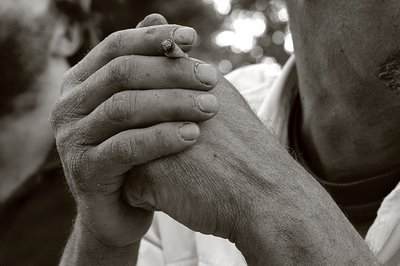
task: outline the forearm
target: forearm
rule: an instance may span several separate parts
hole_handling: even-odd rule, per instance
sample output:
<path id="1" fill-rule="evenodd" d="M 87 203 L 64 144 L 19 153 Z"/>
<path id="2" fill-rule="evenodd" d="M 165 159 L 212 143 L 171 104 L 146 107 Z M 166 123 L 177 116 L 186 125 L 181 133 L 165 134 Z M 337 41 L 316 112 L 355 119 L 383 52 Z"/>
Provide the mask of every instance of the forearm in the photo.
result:
<path id="1" fill-rule="evenodd" d="M 271 192 L 250 205 L 253 210 L 249 216 L 249 220 L 242 228 L 235 242 L 244 255 L 249 265 L 355 265 L 378 265 L 377 260 L 366 244 L 328 194 L 307 172 L 283 151 L 280 155 L 275 153 L 267 158 L 268 164 L 264 169 L 264 173 L 273 173 L 274 179 L 269 176 L 269 180 L 276 180 Z M 268 206 L 275 205 L 273 213 Z M 267 183 L 268 187 L 271 188 L 271 183 Z"/>
<path id="2" fill-rule="evenodd" d="M 140 243 L 140 242 L 124 247 L 114 247 L 103 243 L 96 238 L 89 230 L 85 229 L 83 224 L 79 222 L 79 218 L 77 218 L 74 225 L 73 230 L 63 253 L 60 264 L 61 266 L 82 265 L 136 265 Z"/>

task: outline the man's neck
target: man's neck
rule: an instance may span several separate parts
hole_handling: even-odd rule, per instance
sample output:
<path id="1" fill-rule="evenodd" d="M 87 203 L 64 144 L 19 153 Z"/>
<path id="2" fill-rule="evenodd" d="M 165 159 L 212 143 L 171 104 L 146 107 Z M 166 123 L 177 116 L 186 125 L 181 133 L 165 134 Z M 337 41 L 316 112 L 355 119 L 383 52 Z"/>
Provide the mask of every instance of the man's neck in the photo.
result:
<path id="1" fill-rule="evenodd" d="M 302 103 L 302 118 L 300 134 L 300 138 L 307 162 L 314 166 L 313 170 L 321 177 L 331 181 L 349 181 L 367 178 L 387 173 L 396 168 L 400 168 L 400 127 L 398 127 L 400 118 L 397 112 L 393 110 L 371 106 L 369 113 L 365 113 L 366 110 L 352 106 L 346 106 L 346 103 L 338 103 L 326 101 L 316 102 L 312 105 Z"/>

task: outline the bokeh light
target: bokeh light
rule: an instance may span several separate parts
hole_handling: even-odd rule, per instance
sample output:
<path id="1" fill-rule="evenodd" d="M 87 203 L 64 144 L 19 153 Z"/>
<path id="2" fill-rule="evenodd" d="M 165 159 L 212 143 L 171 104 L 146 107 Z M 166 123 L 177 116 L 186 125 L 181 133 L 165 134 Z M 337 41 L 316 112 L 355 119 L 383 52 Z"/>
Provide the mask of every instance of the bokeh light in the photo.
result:
<path id="1" fill-rule="evenodd" d="M 267 23 L 265 15 L 261 12 L 257 11 L 253 12 L 251 11 L 241 10 L 238 12 L 234 12 L 231 16 L 227 18 L 226 26 L 231 29 L 220 32 L 215 36 L 215 42 L 218 46 L 223 47 L 230 46 L 233 52 L 242 52 L 246 53 L 251 51 L 256 44 L 256 38 L 264 34 L 267 28 Z"/>
<path id="2" fill-rule="evenodd" d="M 274 57 L 264 57 L 262 61 L 260 62 L 266 65 L 265 67 L 270 74 L 274 74 L 278 75 L 280 72 L 282 68 L 281 66 Z"/>
<path id="3" fill-rule="evenodd" d="M 231 10 L 231 0 L 202 0 L 206 3 L 209 4 L 213 4 L 215 9 L 219 14 L 224 15 L 228 15 Z"/>
<path id="4" fill-rule="evenodd" d="M 284 44 L 285 40 L 285 35 L 284 33 L 280 31 L 275 31 L 277 32 L 274 32 L 272 36 L 272 40 L 275 44 L 280 45 Z"/>
<path id="5" fill-rule="evenodd" d="M 281 8 L 277 14 L 278 14 L 278 19 L 283 22 L 287 22 L 289 19 L 288 13 L 286 8 Z"/>
<path id="6" fill-rule="evenodd" d="M 284 42 L 284 47 L 285 51 L 287 51 L 289 53 L 293 53 L 294 51 L 294 47 L 292 38 L 292 34 L 290 32 L 286 34 Z"/>
<path id="7" fill-rule="evenodd" d="M 119 0 L 117 1 L 102 1 L 102 10 L 106 10 L 109 14 L 107 28 L 104 37 L 113 31 L 132 27 L 148 14 L 156 12 L 164 15 L 170 23 L 194 27 L 198 33 L 198 46 L 190 52 L 190 56 L 207 62 L 216 66 L 223 74 L 232 70 L 249 64 L 260 63 L 270 66 L 271 71 L 283 65 L 293 51 L 293 43 L 288 25 L 289 16 L 284 0 L 206 0 L 198 1 L 176 0 L 159 0 L 139 1 Z M 122 4 L 120 9 L 116 10 L 117 2 Z M 125 22 L 121 22 L 121 16 L 126 18 Z"/>
<path id="8" fill-rule="evenodd" d="M 218 68 L 221 73 L 226 74 L 230 72 L 233 68 L 233 67 L 232 63 L 228 60 L 226 59 L 224 59 L 220 61 L 218 65 Z"/>

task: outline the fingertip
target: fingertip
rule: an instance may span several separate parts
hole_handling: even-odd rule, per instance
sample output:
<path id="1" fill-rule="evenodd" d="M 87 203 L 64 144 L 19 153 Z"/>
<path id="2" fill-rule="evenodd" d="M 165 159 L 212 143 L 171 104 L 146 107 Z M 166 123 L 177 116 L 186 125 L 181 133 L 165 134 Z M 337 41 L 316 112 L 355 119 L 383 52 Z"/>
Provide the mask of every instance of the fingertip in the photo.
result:
<path id="1" fill-rule="evenodd" d="M 214 66 L 208 64 L 204 64 L 196 63 L 194 67 L 194 72 L 197 79 L 204 85 L 210 88 L 212 88 L 216 86 L 218 82 L 219 78 L 218 72 Z"/>
<path id="2" fill-rule="evenodd" d="M 187 41 L 189 43 L 180 43 L 178 40 L 177 44 L 182 50 L 183 51 L 186 53 L 190 52 L 192 50 L 199 45 L 199 39 L 197 31 L 193 28 L 189 28 L 192 30 L 193 30 L 193 37 L 190 39 L 189 37 Z"/>
<path id="3" fill-rule="evenodd" d="M 217 97 L 215 95 L 207 93 L 198 93 L 195 97 L 195 102 L 198 109 L 204 113 L 208 114 L 213 116 L 216 115 L 219 109 L 219 101 Z"/>
<path id="4" fill-rule="evenodd" d="M 178 45 L 181 49 L 183 52 L 187 53 L 191 51 L 193 51 L 191 50 L 195 47 L 192 45 Z"/>
<path id="5" fill-rule="evenodd" d="M 160 14 L 156 13 L 154 13 L 145 17 L 141 23 L 142 27 L 147 27 L 152 26 L 163 25 L 168 24 L 168 23 L 165 17 Z"/>
<path id="6" fill-rule="evenodd" d="M 143 26 L 143 20 L 141 21 L 137 24 L 136 28 L 142 28 Z"/>
<path id="7" fill-rule="evenodd" d="M 194 28 L 185 26 L 177 26 L 172 30 L 171 35 L 172 38 L 176 44 L 184 46 L 187 45 L 194 46 L 197 41 L 197 32 Z"/>
<path id="8" fill-rule="evenodd" d="M 187 122 L 182 124 L 179 127 L 179 133 L 181 138 L 186 142 L 196 142 L 200 135 L 200 129 L 198 125 L 194 123 Z"/>

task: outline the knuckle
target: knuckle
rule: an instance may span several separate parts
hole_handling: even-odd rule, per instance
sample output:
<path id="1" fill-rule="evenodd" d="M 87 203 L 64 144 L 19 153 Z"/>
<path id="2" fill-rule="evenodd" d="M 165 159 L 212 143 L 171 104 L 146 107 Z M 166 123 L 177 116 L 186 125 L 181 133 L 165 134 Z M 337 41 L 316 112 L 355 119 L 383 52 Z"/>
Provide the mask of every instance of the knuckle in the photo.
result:
<path id="1" fill-rule="evenodd" d="M 136 66 L 133 59 L 132 61 L 130 56 L 123 56 L 113 60 L 110 62 L 108 72 L 111 80 L 117 84 L 123 86 L 128 83 L 129 80 L 133 80 L 133 78 L 135 71 Z"/>
<path id="2" fill-rule="evenodd" d="M 71 97 L 66 95 L 62 95 L 56 102 L 52 108 L 50 112 L 50 116 L 49 117 L 51 126 L 54 133 L 55 133 L 63 126 L 80 118 L 80 116 L 76 114 L 71 106 L 70 102 L 75 102 L 71 98 Z"/>
<path id="3" fill-rule="evenodd" d="M 110 57 L 113 57 L 119 53 L 124 46 L 124 42 L 123 33 L 122 31 L 117 31 L 107 36 L 104 42 L 105 44 L 104 52 Z"/>
<path id="4" fill-rule="evenodd" d="M 56 133 L 59 127 L 60 121 L 59 109 L 58 107 L 60 103 L 58 102 L 61 100 L 57 100 L 57 101 L 53 107 L 52 108 L 49 115 L 49 119 L 53 132 Z"/>
<path id="5" fill-rule="evenodd" d="M 62 95 L 56 102 L 52 108 L 50 112 L 50 122 L 53 132 L 57 132 L 60 127 L 65 123 L 66 119 L 64 110 L 66 103 L 65 104 L 65 99 Z"/>
<path id="6" fill-rule="evenodd" d="M 61 80 L 61 95 L 70 91 L 74 87 L 82 83 L 83 81 L 81 76 L 83 71 L 84 73 L 85 71 L 81 64 L 83 62 L 81 62 L 71 68 L 64 73 L 63 76 Z"/>
<path id="7" fill-rule="evenodd" d="M 173 136 L 169 136 L 167 131 L 166 132 L 160 128 L 147 131 L 137 135 L 123 138 L 124 137 L 119 138 L 119 137 L 113 139 L 109 145 L 111 146 L 109 150 L 110 150 L 114 163 L 123 164 L 121 165 L 129 164 L 136 165 L 144 163 L 149 160 L 153 160 L 161 156 L 169 154 L 171 149 L 172 140 Z"/>
<path id="8" fill-rule="evenodd" d="M 146 43 L 150 44 L 155 42 L 157 38 L 157 37 L 160 33 L 160 28 L 155 26 L 154 27 L 150 27 L 145 30 L 143 38 L 145 43 Z"/>
<path id="9" fill-rule="evenodd" d="M 137 144 L 138 140 L 130 138 L 114 138 L 116 139 L 112 140 L 110 144 L 111 156 L 112 157 L 114 162 L 122 165 L 130 163 L 134 163 L 136 162 L 139 155 L 136 151 L 137 151 Z"/>
<path id="10" fill-rule="evenodd" d="M 61 90 L 61 96 L 60 96 L 50 110 L 49 119 L 54 133 L 59 126 L 65 119 L 66 115 L 64 110 L 66 110 L 69 97 L 67 97 L 69 89 L 72 85 L 70 81 L 70 79 L 72 76 L 69 69 L 64 75 L 64 78 L 62 79 Z"/>
<path id="11" fill-rule="evenodd" d="M 69 90 L 68 89 L 71 85 L 72 75 L 73 77 L 72 70 L 70 69 L 64 73 L 62 80 L 61 87 L 61 91 L 62 95 L 65 91 Z"/>
<path id="12" fill-rule="evenodd" d="M 138 92 L 134 91 L 124 91 L 113 95 L 111 98 L 104 103 L 103 108 L 104 113 L 107 119 L 111 121 L 122 122 L 130 120 L 132 109 L 134 108 L 131 103 L 132 100 Z"/>
<path id="13" fill-rule="evenodd" d="M 60 155 L 67 155 L 72 152 L 72 153 L 76 153 L 74 149 L 88 149 L 93 141 L 93 137 L 90 133 L 86 133 L 83 129 L 84 125 L 80 123 L 74 123 L 72 122 L 67 124 L 58 130 L 57 134 L 55 134 L 55 139 L 58 151 L 59 151 Z"/>
<path id="14" fill-rule="evenodd" d="M 75 141 L 73 137 L 74 135 L 72 131 L 68 128 L 64 128 L 60 130 L 56 136 L 56 140 L 57 148 L 59 151 L 61 155 L 67 154 L 73 149 L 75 142 L 74 144 Z"/>
<path id="15" fill-rule="evenodd" d="M 89 158 L 87 154 L 88 149 L 82 149 L 72 148 L 68 153 L 65 158 L 65 165 L 67 176 L 69 177 L 70 181 L 76 189 L 82 192 L 89 192 L 91 187 L 91 175 L 88 171 L 89 167 Z"/>

